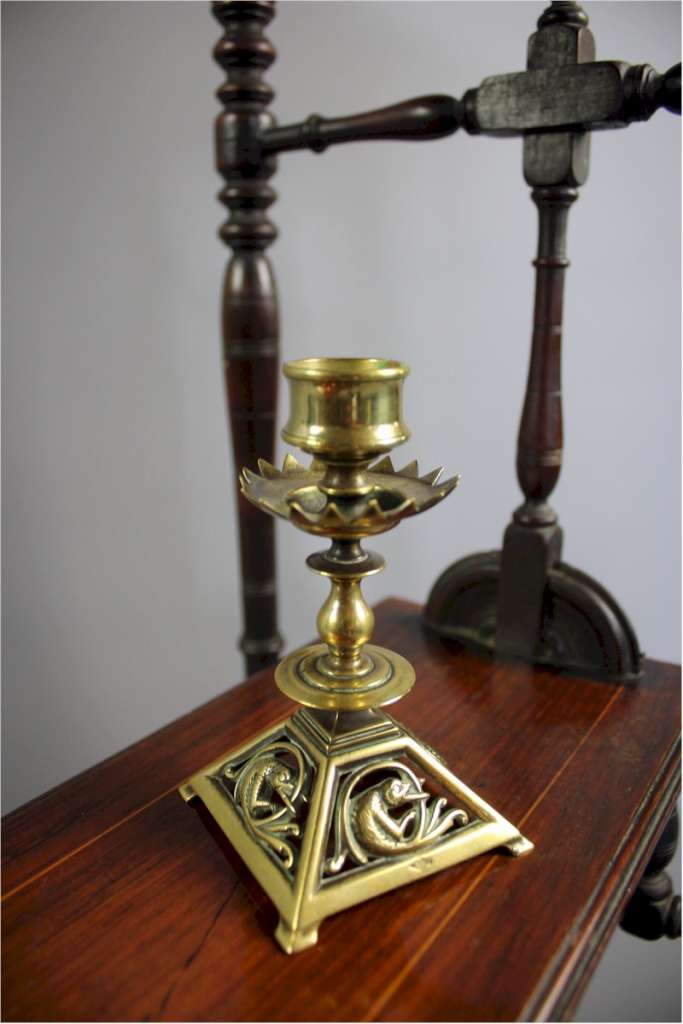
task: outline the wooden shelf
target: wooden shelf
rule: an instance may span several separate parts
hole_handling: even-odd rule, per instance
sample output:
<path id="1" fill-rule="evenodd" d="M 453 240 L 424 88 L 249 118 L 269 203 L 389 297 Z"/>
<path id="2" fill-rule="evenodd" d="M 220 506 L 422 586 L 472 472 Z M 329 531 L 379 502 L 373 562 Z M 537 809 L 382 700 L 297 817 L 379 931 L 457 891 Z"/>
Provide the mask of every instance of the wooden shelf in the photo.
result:
<path id="1" fill-rule="evenodd" d="M 536 851 L 516 861 L 500 853 L 487 854 L 338 915 L 322 924 L 318 946 L 294 957 L 283 955 L 272 938 L 277 914 L 201 806 L 185 805 L 175 790 L 182 779 L 261 728 L 289 714 L 293 706 L 275 689 L 270 669 L 7 816 L 4 822 L 3 1017 L 9 1020 L 543 1020 L 569 1017 L 674 805 L 679 789 L 680 668 L 649 660 L 640 686 L 621 686 L 474 656 L 424 633 L 418 606 L 391 599 L 377 608 L 376 640 L 411 659 L 417 671 L 416 689 L 396 707 L 396 716 L 444 756 L 452 770 L 533 840 Z"/>

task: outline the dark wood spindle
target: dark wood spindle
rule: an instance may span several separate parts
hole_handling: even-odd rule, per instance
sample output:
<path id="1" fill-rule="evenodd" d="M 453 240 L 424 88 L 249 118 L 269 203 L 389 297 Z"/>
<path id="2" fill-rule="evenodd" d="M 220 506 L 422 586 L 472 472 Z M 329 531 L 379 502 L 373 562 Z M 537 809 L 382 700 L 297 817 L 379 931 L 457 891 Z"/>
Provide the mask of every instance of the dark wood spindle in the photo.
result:
<path id="1" fill-rule="evenodd" d="M 268 108 L 275 95 L 262 76 L 276 58 L 276 50 L 262 32 L 274 16 L 274 3 L 267 0 L 230 0 L 213 3 L 212 8 L 225 33 L 214 50 L 214 57 L 228 76 L 216 93 L 224 108 L 215 121 L 216 165 L 226 184 L 218 196 L 230 214 L 219 235 L 232 251 L 224 279 L 222 319 L 225 380 L 235 466 L 256 469 L 258 456 L 273 462 L 277 392 L 279 319 L 274 275 L 265 251 L 278 235 L 266 212 L 277 196 L 268 183 L 276 168 L 275 158 L 263 155 L 258 136 L 276 123 Z M 237 492 L 244 626 L 240 645 L 246 657 L 248 675 L 275 661 L 283 643 L 277 631 L 274 536 L 274 520 L 261 514 Z"/>
<path id="2" fill-rule="evenodd" d="M 587 179 L 590 136 L 582 131 L 529 136 L 524 139 L 524 172 L 538 210 L 538 247 L 535 268 L 535 296 L 530 363 L 518 437 L 516 469 L 524 500 L 504 534 L 497 613 L 496 649 L 531 660 L 537 655 L 542 628 L 543 605 L 549 570 L 561 559 L 562 533 L 555 513 L 547 501 L 559 477 L 562 461 L 563 433 L 561 373 L 564 286 L 567 267 L 566 240 L 569 209 L 578 197 L 577 187 Z M 539 19 L 538 30 L 530 39 L 527 62 L 528 73 L 546 70 L 553 72 L 594 61 L 595 45 L 586 14 L 577 3 L 563 2 L 550 6 Z"/>
<path id="3" fill-rule="evenodd" d="M 562 532 L 555 513 L 547 501 L 559 477 L 562 463 L 563 429 L 561 379 L 561 357 L 564 280 L 569 261 L 566 256 L 566 233 L 569 208 L 579 195 L 575 188 L 561 185 L 534 189 L 531 194 L 539 213 L 538 247 L 532 343 L 527 384 L 519 430 L 516 465 L 518 479 L 526 501 L 515 511 L 505 534 L 499 594 L 496 642 L 499 648 L 517 656 L 533 659 L 537 649 L 548 570 L 561 558 Z"/>

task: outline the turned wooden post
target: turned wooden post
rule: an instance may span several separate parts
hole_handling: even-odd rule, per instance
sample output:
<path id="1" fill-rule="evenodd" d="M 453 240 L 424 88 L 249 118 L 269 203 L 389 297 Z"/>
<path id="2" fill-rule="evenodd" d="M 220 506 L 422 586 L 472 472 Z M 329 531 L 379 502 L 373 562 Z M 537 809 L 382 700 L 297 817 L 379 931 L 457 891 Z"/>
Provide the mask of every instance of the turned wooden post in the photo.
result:
<path id="1" fill-rule="evenodd" d="M 265 251 L 278 235 L 266 212 L 277 196 L 267 182 L 276 169 L 275 157 L 262 154 L 259 134 L 276 123 L 273 115 L 266 110 L 275 93 L 262 77 L 275 58 L 276 50 L 262 32 L 274 15 L 274 3 L 267 0 L 225 0 L 213 4 L 211 9 L 225 31 L 213 54 L 228 76 L 216 94 L 224 108 L 215 121 L 216 166 L 227 183 L 218 196 L 230 213 L 219 234 L 232 251 L 224 279 L 222 321 L 225 380 L 236 477 L 242 465 L 256 471 L 258 456 L 272 462 L 274 457 L 278 364 L 278 308 L 274 275 Z M 274 523 L 246 501 L 236 487 L 241 566 L 244 631 L 239 644 L 245 655 L 248 675 L 275 661 L 282 644 L 276 622 Z"/>
<path id="2" fill-rule="evenodd" d="M 578 196 L 577 189 L 562 185 L 532 190 L 532 197 L 539 211 L 538 247 L 532 343 L 527 383 L 518 437 L 516 466 L 518 479 L 525 501 L 513 514 L 513 520 L 505 532 L 499 593 L 496 641 L 499 650 L 532 660 L 537 652 L 548 571 L 560 560 L 562 545 L 562 533 L 556 514 L 547 501 L 559 477 L 562 463 L 563 431 L 561 377 L 562 326 L 565 270 L 569 265 L 565 246 L 568 210 Z"/>
<path id="3" fill-rule="evenodd" d="M 524 172 L 538 210 L 538 250 L 534 265 L 536 269 L 534 314 L 529 371 L 518 437 L 516 469 L 525 502 L 516 510 L 504 536 L 497 616 L 496 649 L 531 660 L 537 655 L 548 572 L 561 559 L 562 533 L 555 513 L 547 501 L 559 477 L 562 461 L 563 433 L 561 379 L 561 359 L 564 283 L 567 266 L 566 243 L 568 212 L 588 174 L 590 135 L 586 132 L 566 132 L 524 137 Z M 574 2 L 552 4 L 539 19 L 537 32 L 530 39 L 527 64 L 529 72 L 595 61 L 595 45 L 585 12 Z"/>

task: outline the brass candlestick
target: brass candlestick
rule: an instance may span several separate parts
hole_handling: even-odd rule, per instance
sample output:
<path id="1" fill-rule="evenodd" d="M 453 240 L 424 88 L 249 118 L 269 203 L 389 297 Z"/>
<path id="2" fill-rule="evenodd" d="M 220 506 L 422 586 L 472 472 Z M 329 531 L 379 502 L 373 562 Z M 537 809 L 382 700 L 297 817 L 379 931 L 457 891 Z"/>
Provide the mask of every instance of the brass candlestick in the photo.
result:
<path id="1" fill-rule="evenodd" d="M 311 570 L 330 579 L 331 590 L 316 619 L 322 643 L 307 646 L 286 657 L 275 670 L 277 687 L 304 707 L 282 723 L 254 737 L 198 772 L 180 788 L 184 799 L 201 798 L 281 914 L 275 937 L 288 954 L 316 943 L 319 923 L 335 912 L 499 846 L 518 856 L 533 848 L 517 829 L 450 773 L 439 756 L 378 708 L 397 700 L 412 688 L 415 678 L 411 665 L 396 653 L 369 643 L 375 619 L 360 590 L 361 579 L 383 570 L 385 559 L 360 547 L 363 538 L 395 528 L 401 520 L 434 506 L 456 488 L 458 477 L 439 483 L 442 469 L 419 477 L 416 462 L 396 471 L 386 453 L 410 436 L 402 418 L 402 386 L 409 369 L 400 363 L 376 359 L 304 359 L 284 366 L 290 385 L 290 417 L 282 433 L 283 439 L 315 457 L 308 468 L 288 454 L 281 471 L 260 460 L 260 476 L 244 468 L 240 480 L 244 496 L 266 512 L 287 519 L 303 531 L 329 538 L 331 547 L 306 559 Z"/>

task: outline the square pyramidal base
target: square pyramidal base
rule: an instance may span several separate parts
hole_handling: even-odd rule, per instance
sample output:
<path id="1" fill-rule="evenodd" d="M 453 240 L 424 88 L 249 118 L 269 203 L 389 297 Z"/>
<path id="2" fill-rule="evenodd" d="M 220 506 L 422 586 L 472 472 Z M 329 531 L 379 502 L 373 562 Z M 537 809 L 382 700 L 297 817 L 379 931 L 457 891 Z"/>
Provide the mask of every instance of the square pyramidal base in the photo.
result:
<path id="1" fill-rule="evenodd" d="M 534 848 L 516 828 L 452 774 L 438 754 L 385 713 L 377 711 L 338 713 L 301 708 L 290 718 L 250 739 L 199 771 L 179 788 L 184 800 L 200 798 L 279 911 L 280 918 L 275 937 L 285 952 L 295 953 L 316 943 L 321 920 L 363 901 L 501 846 L 516 857 Z"/>

